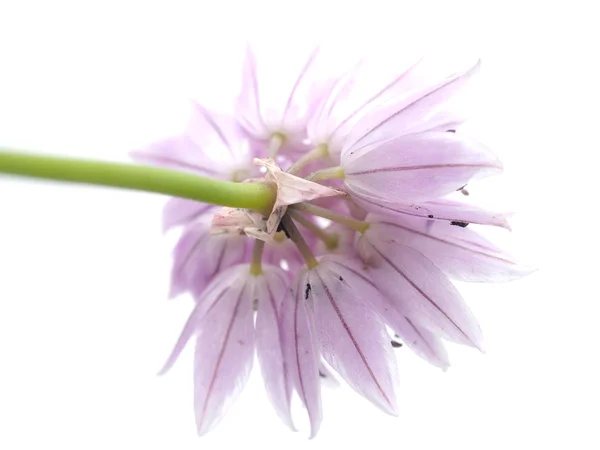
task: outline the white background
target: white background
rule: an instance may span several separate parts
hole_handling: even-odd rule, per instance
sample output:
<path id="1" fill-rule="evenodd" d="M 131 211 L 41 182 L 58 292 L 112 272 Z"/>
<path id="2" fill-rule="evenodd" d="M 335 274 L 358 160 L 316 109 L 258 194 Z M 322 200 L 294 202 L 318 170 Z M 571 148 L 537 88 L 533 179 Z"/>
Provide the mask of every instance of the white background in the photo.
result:
<path id="1" fill-rule="evenodd" d="M 160 196 L 0 178 L 0 449 L 191 448 L 298 448 L 373 447 L 415 449 L 459 448 L 463 449 L 600 448 L 599 423 L 598 252 L 598 78 L 594 2 L 361 2 L 351 7 L 340 2 L 308 2 L 118 1 L 40 2 L 0 0 L 0 146 L 125 161 L 127 151 L 183 124 L 182 105 L 186 96 L 200 95 L 212 102 L 230 98 L 237 88 L 240 43 L 253 31 L 278 39 L 326 34 L 343 42 L 346 36 L 365 41 L 387 39 L 401 52 L 419 43 L 456 42 L 456 50 L 468 48 L 482 56 L 484 88 L 479 129 L 506 164 L 504 177 L 482 189 L 493 201 L 514 207 L 513 232 L 498 235 L 540 271 L 525 279 L 502 285 L 460 286 L 486 332 L 486 354 L 451 345 L 452 368 L 445 374 L 418 359 L 405 348 L 397 350 L 401 375 L 400 418 L 387 417 L 345 387 L 324 391 L 325 422 L 317 439 L 308 442 L 305 432 L 293 434 L 281 425 L 268 404 L 257 369 L 244 393 L 215 431 L 204 438 L 196 438 L 193 420 L 190 351 L 166 378 L 155 375 L 192 306 L 189 298 L 167 302 L 170 247 L 174 238 L 160 235 Z"/>

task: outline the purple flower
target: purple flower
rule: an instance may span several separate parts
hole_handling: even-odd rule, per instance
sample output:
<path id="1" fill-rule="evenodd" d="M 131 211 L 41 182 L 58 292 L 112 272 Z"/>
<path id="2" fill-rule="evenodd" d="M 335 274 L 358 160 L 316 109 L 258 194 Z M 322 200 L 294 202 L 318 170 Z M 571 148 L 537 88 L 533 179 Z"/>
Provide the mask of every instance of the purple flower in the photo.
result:
<path id="1" fill-rule="evenodd" d="M 397 415 L 397 371 L 393 349 L 399 340 L 426 361 L 446 371 L 450 365 L 444 340 L 482 349 L 483 336 L 478 324 L 452 281 L 489 282 L 514 280 L 533 271 L 478 234 L 476 227 L 485 224 L 510 229 L 506 216 L 453 198 L 468 183 L 502 172 L 502 164 L 487 148 L 456 129 L 466 118 L 462 102 L 470 81 L 479 70 L 479 61 L 441 61 L 435 58 L 404 57 L 383 76 L 376 60 L 367 58 L 347 65 L 346 74 L 324 71 L 324 48 L 311 48 L 290 65 L 272 59 L 284 72 L 277 87 L 265 82 L 261 74 L 270 68 L 248 47 L 239 95 L 232 116 L 216 114 L 198 105 L 185 132 L 132 154 L 139 161 L 238 182 L 260 177 L 277 191 L 271 213 L 216 207 L 182 199 L 170 199 L 163 210 L 163 229 L 178 228 L 181 233 L 173 253 L 171 296 L 190 292 L 196 304 L 162 372 L 173 364 L 190 338 L 196 342 L 194 378 L 196 419 L 199 434 L 204 434 L 219 421 L 246 383 L 256 350 L 269 400 L 285 424 L 295 430 L 291 412 L 292 396 L 297 396 L 307 412 L 313 438 L 322 422 L 321 383 L 338 375 L 358 393 L 387 414 Z"/>

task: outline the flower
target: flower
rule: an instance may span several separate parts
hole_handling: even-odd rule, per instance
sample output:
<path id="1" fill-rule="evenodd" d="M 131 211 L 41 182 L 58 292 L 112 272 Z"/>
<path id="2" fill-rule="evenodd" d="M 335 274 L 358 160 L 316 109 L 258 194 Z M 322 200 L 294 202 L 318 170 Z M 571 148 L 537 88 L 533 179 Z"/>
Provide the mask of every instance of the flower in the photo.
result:
<path id="1" fill-rule="evenodd" d="M 358 59 L 343 73 L 323 72 L 324 48 L 313 49 L 288 67 L 277 90 L 262 82 L 258 74 L 264 69 L 249 46 L 245 59 L 240 92 L 231 116 L 217 114 L 197 105 L 185 133 L 132 153 L 137 160 L 237 182 L 260 181 L 271 186 L 276 194 L 271 212 L 220 207 L 179 199 L 170 199 L 163 210 L 163 229 L 179 228 L 181 234 L 173 252 L 171 296 L 190 292 L 196 303 L 161 373 L 170 369 L 189 340 L 194 339 L 194 400 L 198 433 L 207 433 L 220 419 L 245 385 L 256 350 L 269 400 L 284 423 L 295 431 L 291 412 L 292 396 L 298 396 L 307 413 L 314 438 L 322 423 L 321 384 L 335 372 L 359 394 L 386 413 L 396 415 L 397 370 L 393 350 L 399 340 L 430 364 L 447 371 L 450 364 L 444 340 L 483 349 L 481 328 L 451 280 L 475 282 L 510 281 L 533 271 L 478 234 L 476 226 L 490 225 L 509 229 L 507 216 L 452 198 L 469 183 L 502 172 L 502 164 L 488 148 L 462 133 L 457 127 L 466 119 L 461 100 L 480 65 L 478 60 L 437 65 L 437 58 L 405 57 L 377 82 L 369 82 L 381 72 L 372 59 Z"/>

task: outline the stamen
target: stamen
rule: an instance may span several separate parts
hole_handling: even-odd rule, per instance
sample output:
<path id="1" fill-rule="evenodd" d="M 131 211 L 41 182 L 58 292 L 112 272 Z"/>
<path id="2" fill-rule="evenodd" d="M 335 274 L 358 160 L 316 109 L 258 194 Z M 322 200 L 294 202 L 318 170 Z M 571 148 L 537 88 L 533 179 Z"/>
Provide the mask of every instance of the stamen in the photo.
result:
<path id="1" fill-rule="evenodd" d="M 276 132 L 271 135 L 271 139 L 269 143 L 268 156 L 270 158 L 275 158 L 277 154 L 283 145 L 285 141 L 285 135 L 279 132 Z"/>
<path id="2" fill-rule="evenodd" d="M 299 203 L 290 207 L 291 209 L 305 212 L 316 216 L 325 218 L 330 220 L 347 226 L 363 234 L 369 227 L 370 223 L 352 218 L 318 206 L 306 203 Z"/>
<path id="3" fill-rule="evenodd" d="M 318 238 L 324 242 L 328 250 L 333 250 L 337 248 L 339 243 L 339 236 L 336 234 L 329 233 L 324 230 L 315 223 L 304 216 L 300 212 L 296 211 L 290 211 L 289 213 L 292 215 L 293 219 L 315 235 Z"/>
<path id="4" fill-rule="evenodd" d="M 287 171 L 290 174 L 294 175 L 301 171 L 304 167 L 313 162 L 319 159 L 324 158 L 329 156 L 328 146 L 325 144 L 321 144 L 316 147 L 301 156 Z"/>
<path id="5" fill-rule="evenodd" d="M 345 178 L 345 174 L 344 169 L 340 166 L 334 166 L 336 167 L 331 167 L 314 172 L 307 177 L 306 178 L 307 180 L 315 182 L 326 180 L 335 179 L 341 179 Z"/>
<path id="6" fill-rule="evenodd" d="M 251 275 L 259 275 L 263 273 L 262 266 L 262 256 L 264 248 L 265 242 L 256 238 L 253 248 L 251 257 L 250 270 Z"/>
<path id="7" fill-rule="evenodd" d="M 303 238 L 295 224 L 291 218 L 287 213 L 282 219 L 283 224 L 288 233 L 289 237 L 294 243 L 303 257 L 309 269 L 311 269 L 315 267 L 319 264 L 306 242 Z"/>

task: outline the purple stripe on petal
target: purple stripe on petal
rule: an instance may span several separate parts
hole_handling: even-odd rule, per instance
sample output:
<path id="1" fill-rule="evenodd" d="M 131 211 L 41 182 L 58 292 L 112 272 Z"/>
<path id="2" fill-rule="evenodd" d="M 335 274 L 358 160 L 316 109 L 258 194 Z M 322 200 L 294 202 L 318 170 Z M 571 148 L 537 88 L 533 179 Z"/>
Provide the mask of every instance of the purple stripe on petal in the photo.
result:
<path id="1" fill-rule="evenodd" d="M 390 368 L 390 362 L 395 360 L 388 343 L 389 339 L 384 325 L 378 318 L 363 302 L 356 297 L 356 292 L 352 288 L 352 280 L 346 280 L 338 274 L 332 264 L 323 260 L 314 271 L 314 275 L 309 275 L 312 288 L 309 294 L 309 299 L 315 311 L 316 328 L 323 357 L 353 388 L 385 412 L 393 415 L 397 414 L 395 399 L 393 378 Z"/>
<path id="2" fill-rule="evenodd" d="M 418 65 L 421 60 L 420 58 L 419 60 L 400 72 L 399 75 L 392 80 L 380 90 L 373 95 L 359 106 L 336 126 L 331 133 L 332 139 L 336 134 L 337 132 L 359 115 L 367 110 L 369 106 L 373 106 L 377 101 L 382 99 L 384 95 L 391 92 L 400 85 L 407 74 Z"/>
<path id="3" fill-rule="evenodd" d="M 285 123 L 288 113 L 292 104 L 294 100 L 295 95 L 301 82 L 304 78 L 311 67 L 321 48 L 317 46 L 313 49 L 301 70 L 292 87 L 287 100 L 283 109 L 282 117 L 281 122 Z"/>
<path id="4" fill-rule="evenodd" d="M 249 271 L 248 265 L 240 265 L 223 272 L 213 279 L 207 287 L 203 295 L 196 304 L 185 324 L 175 345 L 159 373 L 161 375 L 170 370 L 191 338 L 197 331 L 203 319 L 221 299 L 225 295 L 236 295 L 235 293 L 241 290 L 243 286 L 239 283 L 245 273 Z"/>
<path id="5" fill-rule="evenodd" d="M 477 142 L 452 133 L 440 132 L 424 132 L 390 139 L 354 156 L 353 150 L 342 155 L 342 164 L 345 174 L 345 186 L 351 196 L 368 196 L 392 203 L 399 201 L 404 202 L 426 201 L 452 193 L 474 179 L 501 172 L 502 166 L 498 159 L 486 148 Z"/>
<path id="6" fill-rule="evenodd" d="M 412 203 L 390 202 L 386 201 L 366 195 L 356 195 L 352 198 L 359 206 L 370 212 L 390 217 L 407 217 L 422 218 L 448 222 L 459 222 L 498 226 L 510 230 L 510 226 L 506 217 L 504 214 L 488 211 L 475 206 L 464 203 L 444 199 L 440 199 L 433 201 L 418 203 Z"/>
<path id="7" fill-rule="evenodd" d="M 377 232 L 398 243 L 415 249 L 422 253 L 438 267 L 451 277 L 465 281 L 506 281 L 516 279 L 531 273 L 533 269 L 520 265 L 507 254 L 486 240 L 476 232 L 472 230 L 451 225 L 443 222 L 409 218 L 405 218 L 394 222 L 384 219 L 372 224 Z"/>
<path id="8" fill-rule="evenodd" d="M 242 390 L 248 378 L 252 366 L 254 351 L 254 333 L 251 288 L 245 283 L 238 294 L 224 296 L 207 314 L 197 337 L 194 370 L 194 401 L 198 434 L 202 435 L 209 431 L 221 418 Z M 250 272 L 242 280 L 246 283 Z"/>
<path id="9" fill-rule="evenodd" d="M 173 197 L 166 202 L 163 208 L 163 233 L 174 227 L 185 225 L 198 219 L 216 209 L 214 205 L 206 204 L 191 200 Z"/>
<path id="10" fill-rule="evenodd" d="M 449 367 L 448 355 L 440 339 L 433 333 L 412 323 L 408 318 L 404 316 L 394 304 L 393 299 L 386 298 L 379 290 L 359 261 L 326 257 L 347 280 L 352 280 L 353 287 L 360 296 L 381 318 L 384 322 L 398 334 L 406 345 L 412 349 L 416 354 L 430 363 L 445 370 Z"/>
<path id="11" fill-rule="evenodd" d="M 195 103 L 194 105 L 199 113 L 201 114 L 204 119 L 213 130 L 220 140 L 225 148 L 227 148 L 232 155 L 236 155 L 229 140 L 226 136 L 221 126 L 217 122 L 211 113 L 199 103 Z"/>
<path id="12" fill-rule="evenodd" d="M 290 370 L 291 379 L 303 405 L 307 410 L 311 427 L 310 437 L 313 438 L 318 433 L 322 419 L 322 409 L 318 367 L 319 361 L 315 338 L 313 320 L 304 298 L 305 292 L 311 288 L 307 284 L 307 277 L 304 273 L 297 277 L 294 289 L 289 301 L 284 301 L 282 313 L 282 328 L 284 335 L 285 358 Z"/>
<path id="13" fill-rule="evenodd" d="M 412 91 L 413 95 L 408 104 L 404 101 L 390 101 L 362 119 L 354 128 L 348 138 L 348 142 L 353 148 L 363 147 L 396 136 L 437 129 L 464 121 L 464 111 L 452 101 L 458 99 L 464 99 L 463 93 L 464 89 L 473 76 L 479 72 L 480 60 L 466 70 L 459 71 L 432 85 L 423 87 L 421 91 Z M 411 69 L 412 73 L 420 65 L 416 65 Z"/>
<path id="14" fill-rule="evenodd" d="M 370 272 L 378 288 L 393 301 L 405 316 L 414 318 L 420 324 L 447 339 L 480 348 L 482 340 L 481 331 L 475 319 L 457 290 L 442 272 L 429 260 L 416 250 L 387 240 L 385 236 L 379 236 L 367 229 L 360 247 L 361 254 L 372 268 Z"/>
<path id="15" fill-rule="evenodd" d="M 417 165 L 413 166 L 391 167 L 386 167 L 360 171 L 347 173 L 344 175 L 348 176 L 365 175 L 388 172 L 399 172 L 417 170 L 437 169 L 466 168 L 486 168 L 501 169 L 501 166 L 480 164 L 435 164 L 433 165 Z"/>
<path id="16" fill-rule="evenodd" d="M 255 286 L 254 296 L 258 301 L 258 309 L 256 323 L 256 337 L 257 353 L 267 393 L 272 404 L 279 416 L 290 429 L 295 429 L 291 416 L 290 401 L 291 388 L 288 368 L 285 363 L 283 343 L 278 314 L 282 300 L 289 295 L 288 285 L 285 281 L 286 275 L 278 268 L 267 266 L 263 268 L 265 274 L 255 277 Z"/>
<path id="17" fill-rule="evenodd" d="M 223 177 L 222 173 L 213 169 L 211 166 L 211 161 L 190 137 L 186 135 L 182 135 L 162 140 L 152 144 L 144 149 L 132 151 L 128 154 L 134 161 L 160 167 L 165 167 L 184 171 L 202 175 L 209 175 L 219 178 Z"/>

